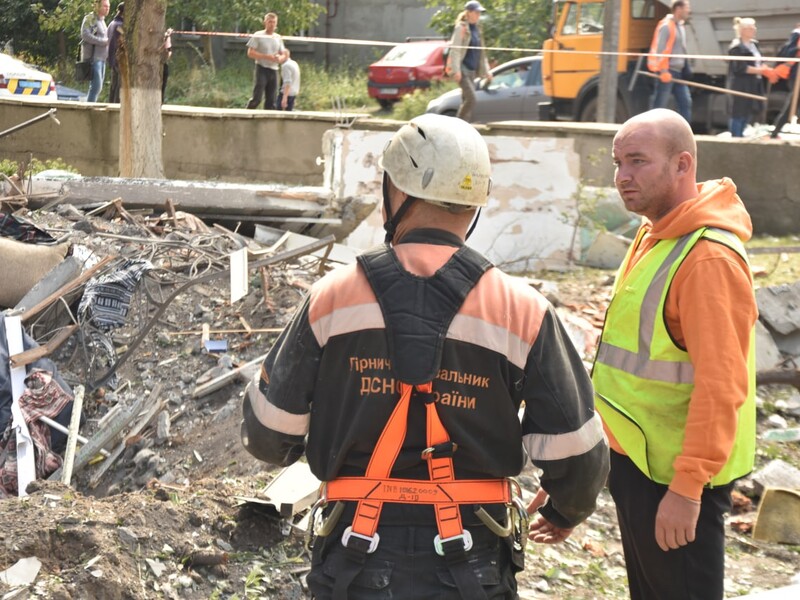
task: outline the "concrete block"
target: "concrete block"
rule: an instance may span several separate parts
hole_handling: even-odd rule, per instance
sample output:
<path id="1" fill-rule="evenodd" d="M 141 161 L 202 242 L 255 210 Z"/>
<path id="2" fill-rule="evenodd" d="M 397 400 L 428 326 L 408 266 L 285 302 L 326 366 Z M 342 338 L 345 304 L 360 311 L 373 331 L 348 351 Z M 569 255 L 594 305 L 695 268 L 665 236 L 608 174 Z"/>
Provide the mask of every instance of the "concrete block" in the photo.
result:
<path id="1" fill-rule="evenodd" d="M 757 516 L 753 531 L 753 539 L 774 543 L 800 544 L 800 491 L 791 489 L 775 488 L 767 488 L 760 502 Z"/>
<path id="2" fill-rule="evenodd" d="M 625 237 L 608 232 L 600 232 L 592 242 L 582 258 L 581 263 L 589 267 L 609 269 L 616 269 L 620 266 L 631 243 L 631 240 Z"/>
<path id="3" fill-rule="evenodd" d="M 764 468 L 756 472 L 751 476 L 755 486 L 754 490 L 757 494 L 761 495 L 765 489 L 769 487 L 791 489 L 800 489 L 800 470 L 784 461 L 776 459 L 767 464 Z"/>
<path id="4" fill-rule="evenodd" d="M 800 280 L 790 285 L 786 284 L 758 289 L 756 295 L 760 318 L 774 331 L 783 335 L 787 335 L 800 329 Z"/>
<path id="5" fill-rule="evenodd" d="M 783 353 L 787 355 L 796 357 L 800 356 L 800 330 L 797 330 L 785 335 L 776 333 L 772 336 L 779 350 Z"/>
<path id="6" fill-rule="evenodd" d="M 763 370 L 771 369 L 780 363 L 782 359 L 779 348 L 767 327 L 759 320 L 756 324 L 756 370 Z"/>

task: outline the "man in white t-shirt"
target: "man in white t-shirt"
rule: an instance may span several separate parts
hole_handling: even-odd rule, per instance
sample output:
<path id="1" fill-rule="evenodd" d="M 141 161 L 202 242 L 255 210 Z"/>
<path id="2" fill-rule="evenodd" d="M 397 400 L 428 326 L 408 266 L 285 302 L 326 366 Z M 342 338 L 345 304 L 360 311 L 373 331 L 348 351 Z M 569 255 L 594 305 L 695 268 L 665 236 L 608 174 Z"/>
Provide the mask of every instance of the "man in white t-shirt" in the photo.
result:
<path id="1" fill-rule="evenodd" d="M 252 109 L 257 108 L 263 97 L 265 109 L 276 109 L 276 100 L 278 88 L 278 70 L 286 52 L 281 37 L 275 32 L 279 17 L 274 13 L 267 13 L 264 18 L 264 29 L 255 33 L 249 40 L 247 44 L 247 56 L 256 62 L 254 81 L 254 87 L 251 99 L 248 101 L 247 108 Z"/>
<path id="2" fill-rule="evenodd" d="M 279 95 L 279 110 L 290 111 L 294 110 L 295 99 L 299 92 L 300 88 L 300 71 L 298 63 L 291 58 L 290 52 L 287 48 L 285 51 L 285 60 L 281 65 L 282 87 L 282 91 Z"/>

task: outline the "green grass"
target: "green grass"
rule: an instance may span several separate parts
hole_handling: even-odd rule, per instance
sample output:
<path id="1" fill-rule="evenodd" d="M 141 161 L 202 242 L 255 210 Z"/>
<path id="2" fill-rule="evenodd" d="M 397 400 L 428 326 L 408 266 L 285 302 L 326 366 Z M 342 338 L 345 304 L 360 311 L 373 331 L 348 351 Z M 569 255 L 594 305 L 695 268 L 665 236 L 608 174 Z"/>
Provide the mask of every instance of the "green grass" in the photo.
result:
<path id="1" fill-rule="evenodd" d="M 253 82 L 253 62 L 244 56 L 229 58 L 223 68 L 215 68 L 198 56 L 177 55 L 171 63 L 167 92 L 167 102 L 171 104 L 225 108 L 244 108 L 251 94 Z M 321 111 L 333 110 L 338 106 L 350 111 L 377 111 L 378 105 L 368 96 L 366 70 L 345 64 L 331 69 L 313 63 L 298 61 L 301 71 L 301 90 L 295 104 L 296 110 Z"/>
<path id="2" fill-rule="evenodd" d="M 434 98 L 456 87 L 453 81 L 434 82 L 430 88 L 418 91 L 405 97 L 387 110 L 381 109 L 377 101 L 368 95 L 366 67 L 344 63 L 330 68 L 300 59 L 301 79 L 301 91 L 296 102 L 296 110 L 365 112 L 379 117 L 406 121 L 425 112 L 428 102 Z M 182 50 L 174 55 L 170 64 L 170 72 L 166 93 L 166 104 L 221 108 L 244 108 L 251 95 L 253 82 L 253 62 L 244 55 L 228 55 L 224 66 L 216 67 L 205 59 L 200 48 Z M 76 89 L 88 90 L 88 83 L 75 82 L 70 71 L 59 82 Z M 100 100 L 107 100 L 111 74 L 107 71 Z"/>

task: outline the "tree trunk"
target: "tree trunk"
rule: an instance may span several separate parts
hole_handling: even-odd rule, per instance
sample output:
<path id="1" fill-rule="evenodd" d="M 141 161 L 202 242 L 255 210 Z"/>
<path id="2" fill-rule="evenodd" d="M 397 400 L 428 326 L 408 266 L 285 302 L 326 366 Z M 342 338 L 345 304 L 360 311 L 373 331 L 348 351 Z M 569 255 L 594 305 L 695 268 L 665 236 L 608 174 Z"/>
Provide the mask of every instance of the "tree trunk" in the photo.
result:
<path id="1" fill-rule="evenodd" d="M 164 41 L 166 0 L 127 0 L 125 9 L 124 37 L 118 57 L 120 72 L 120 129 L 119 162 L 120 176 L 135 178 L 163 178 L 161 100 L 161 87 L 164 56 L 163 47 Z"/>
<path id="2" fill-rule="evenodd" d="M 604 26 L 602 42 L 602 50 L 605 54 L 600 57 L 601 68 L 598 87 L 598 99 L 597 122 L 615 123 L 617 97 L 618 77 L 617 65 L 618 57 L 610 53 L 617 52 L 619 48 L 620 11 L 621 5 L 620 0 L 606 0 L 604 14 Z"/>

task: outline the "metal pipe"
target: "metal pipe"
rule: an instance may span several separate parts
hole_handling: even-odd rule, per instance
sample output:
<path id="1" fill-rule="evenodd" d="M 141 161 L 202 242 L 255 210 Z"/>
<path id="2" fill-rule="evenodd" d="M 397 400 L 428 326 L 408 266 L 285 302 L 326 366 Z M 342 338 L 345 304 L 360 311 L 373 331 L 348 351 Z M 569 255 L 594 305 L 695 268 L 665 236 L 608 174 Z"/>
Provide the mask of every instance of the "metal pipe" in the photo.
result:
<path id="1" fill-rule="evenodd" d="M 60 124 L 59 120 L 54 116 L 57 111 L 57 108 L 51 108 L 48 112 L 40 115 L 4 131 L 0 132 L 0 138 L 1 138 L 33 124 L 49 117 L 53 119 L 59 126 Z"/>

